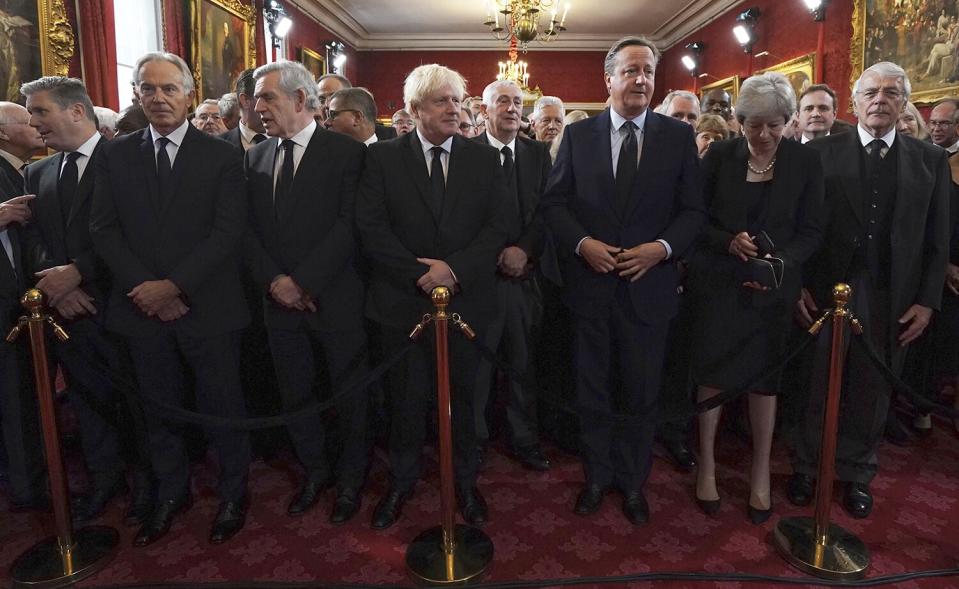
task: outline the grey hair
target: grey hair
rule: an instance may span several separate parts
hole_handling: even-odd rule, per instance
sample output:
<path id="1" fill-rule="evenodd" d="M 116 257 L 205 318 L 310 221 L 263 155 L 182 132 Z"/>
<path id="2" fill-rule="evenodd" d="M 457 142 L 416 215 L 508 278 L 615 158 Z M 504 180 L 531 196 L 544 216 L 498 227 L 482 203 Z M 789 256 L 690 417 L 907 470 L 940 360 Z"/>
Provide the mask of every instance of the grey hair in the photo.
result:
<path id="1" fill-rule="evenodd" d="M 236 115 L 239 109 L 239 104 L 237 96 L 235 93 L 227 93 L 219 98 L 218 105 L 221 115 L 228 118 Z"/>
<path id="2" fill-rule="evenodd" d="M 316 83 L 318 84 L 324 80 L 330 78 L 338 80 L 342 84 L 344 89 L 352 88 L 353 86 L 349 79 L 342 75 L 333 73 L 328 73 L 330 74 L 325 74 L 316 79 Z"/>
<path id="3" fill-rule="evenodd" d="M 411 113 L 413 112 L 412 106 L 420 103 L 432 94 L 447 86 L 451 87 L 455 97 L 463 97 L 466 93 L 466 81 L 460 73 L 447 67 L 436 64 L 426 64 L 414 68 L 408 75 L 404 83 L 403 94 L 406 110 Z"/>
<path id="4" fill-rule="evenodd" d="M 661 103 L 654 111 L 655 113 L 666 115 L 672 102 L 677 98 L 683 98 L 692 101 L 695 107 L 696 111 L 701 112 L 701 107 L 699 99 L 694 93 L 683 90 L 674 90 L 666 95 Z"/>
<path id="5" fill-rule="evenodd" d="M 93 107 L 98 123 L 98 127 L 106 127 L 115 131 L 117 125 L 117 121 L 119 117 L 118 113 L 109 108 L 98 106 Z"/>
<path id="6" fill-rule="evenodd" d="M 316 110 L 319 106 L 318 90 L 311 73 L 301 63 L 287 60 L 280 60 L 258 67 L 253 74 L 254 80 L 258 80 L 273 72 L 280 72 L 279 85 L 280 89 L 292 96 L 299 90 L 303 90 L 305 97 L 305 107 L 310 110 Z"/>
<path id="7" fill-rule="evenodd" d="M 140 57 L 137 61 L 134 67 L 133 78 L 132 82 L 134 87 L 138 88 L 141 81 L 141 77 L 142 69 L 147 63 L 155 61 L 164 61 L 176 65 L 180 71 L 181 75 L 181 84 L 185 93 L 189 94 L 195 90 L 195 87 L 192 73 L 185 61 L 180 57 L 172 53 L 166 52 L 149 52 Z"/>
<path id="8" fill-rule="evenodd" d="M 863 79 L 867 73 L 875 74 L 881 77 L 895 77 L 903 80 L 904 97 L 907 102 L 911 95 L 911 84 L 906 71 L 898 65 L 892 62 L 885 61 L 876 63 L 865 69 L 853 85 L 852 92 L 853 98 L 858 93 Z"/>
<path id="9" fill-rule="evenodd" d="M 557 97 L 553 96 L 543 96 L 536 101 L 530 118 L 532 120 L 538 119 L 542 113 L 543 108 L 550 106 L 558 106 L 561 112 L 561 117 L 565 117 L 565 107 L 563 101 Z"/>
<path id="10" fill-rule="evenodd" d="M 390 120 L 394 120 L 399 116 L 405 115 L 408 118 L 412 118 L 410 114 L 405 110 L 401 109 L 394 112 Z"/>
<path id="11" fill-rule="evenodd" d="M 75 104 L 80 104 L 84 108 L 87 119 L 97 124 L 97 119 L 92 102 L 82 81 L 78 79 L 59 76 L 45 76 L 33 81 L 22 84 L 19 92 L 26 97 L 38 92 L 48 92 L 56 104 L 62 109 L 66 109 Z"/>
<path id="12" fill-rule="evenodd" d="M 217 106 L 218 110 L 219 108 L 219 100 L 210 98 L 203 100 L 200 104 L 200 106 L 205 105 L 212 105 Z"/>
<path id="13" fill-rule="evenodd" d="M 604 61 L 604 72 L 612 76 L 615 72 L 615 62 L 617 54 L 623 49 L 630 46 L 643 46 L 649 48 L 653 55 L 654 61 L 654 66 L 658 64 L 661 54 L 659 50 L 653 42 L 643 36 L 628 36 L 617 40 L 609 50 Z"/>
<path id="14" fill-rule="evenodd" d="M 487 85 L 482 94 L 482 104 L 484 104 L 488 107 L 492 107 L 494 104 L 496 95 L 499 88 L 507 87 L 516 88 L 522 97 L 522 90 L 516 82 L 512 80 L 503 80 L 497 80 Z M 464 104 L 468 107 L 472 99 L 468 99 Z"/>
<path id="15" fill-rule="evenodd" d="M 752 76 L 743 83 L 740 89 L 736 105 L 736 113 L 740 123 L 751 117 L 783 116 L 784 121 L 788 121 L 796 111 L 796 98 L 795 91 L 786 76 L 772 71 Z"/>
<path id="16" fill-rule="evenodd" d="M 364 88 L 345 88 L 335 92 L 331 95 L 327 104 L 331 102 L 335 99 L 339 100 L 345 108 L 359 111 L 370 124 L 375 124 L 377 112 L 375 101 L 371 93 Z"/>

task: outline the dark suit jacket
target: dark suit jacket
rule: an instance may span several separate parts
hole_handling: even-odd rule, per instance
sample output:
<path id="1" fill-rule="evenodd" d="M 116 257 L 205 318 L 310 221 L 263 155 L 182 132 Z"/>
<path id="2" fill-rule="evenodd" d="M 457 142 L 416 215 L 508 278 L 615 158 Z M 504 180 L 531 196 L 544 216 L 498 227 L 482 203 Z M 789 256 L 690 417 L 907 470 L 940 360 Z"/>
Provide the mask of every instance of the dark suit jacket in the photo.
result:
<path id="1" fill-rule="evenodd" d="M 294 329 L 305 320 L 313 329 L 342 330 L 362 328 L 364 290 L 358 270 L 358 247 L 354 222 L 356 192 L 366 150 L 365 146 L 343 135 L 327 131 L 318 126 L 300 161 L 291 189 L 291 204 L 284 207 L 283 216 L 276 218 L 273 202 L 274 168 L 278 140 L 274 138 L 252 148 L 246 153 L 245 164 L 250 210 L 250 230 L 246 247 L 251 273 L 263 295 L 276 275 L 287 274 L 313 298 L 319 312 L 313 313 L 286 309 L 268 296 L 264 309 L 266 326 L 270 328 Z"/>
<path id="2" fill-rule="evenodd" d="M 386 126 L 379 123 L 375 123 L 375 134 L 378 140 L 387 140 L 392 139 L 397 137 L 397 133 L 396 129 L 390 126 Z"/>
<path id="3" fill-rule="evenodd" d="M 12 224 L 7 226 L 7 233 L 12 247 L 15 267 L 11 266 L 10 261 L 5 251 L 0 251 L 0 331 L 5 332 L 9 331 L 20 315 L 24 314 L 19 299 L 28 286 L 24 279 L 24 269 L 22 261 L 22 252 L 20 236 L 21 226 Z M 0 156 L 0 203 L 24 193 L 23 179 L 18 171 L 4 159 Z M 0 342 L 0 346 L 8 345 Z"/>
<path id="4" fill-rule="evenodd" d="M 113 274 L 113 285 L 108 304 L 108 328 L 127 336 L 141 337 L 157 335 L 164 324 L 190 336 L 206 337 L 240 329 L 248 323 L 249 316 L 239 279 L 240 246 L 246 228 L 247 210 L 240 152 L 228 143 L 205 134 L 190 125 L 174 160 L 170 197 L 161 201 L 156 174 L 156 159 L 149 127 L 142 132 L 117 138 L 102 145 L 96 168 L 95 188 L 91 212 L 91 231 L 97 253 L 103 257 Z M 125 294 L 142 282 L 168 278 L 177 285 L 190 311 L 183 317 L 168 324 L 143 314 Z"/>
<path id="5" fill-rule="evenodd" d="M 457 136 L 453 137 L 442 210 L 435 210 L 431 204 L 429 175 L 417 133 L 413 132 L 392 141 L 374 143 L 369 147 L 357 203 L 357 223 L 363 246 L 372 266 L 366 314 L 375 321 L 405 330 L 434 308 L 429 297 L 416 286 L 416 282 L 429 268 L 416 261 L 417 256 L 445 260 L 457 276 L 459 287 L 451 302 L 451 310 L 461 313 L 466 321 L 479 326 L 484 325 L 495 311 L 496 300 L 493 294 L 497 256 L 506 241 L 505 217 L 502 213 L 507 190 L 498 152 L 490 147 Z"/>
<path id="6" fill-rule="evenodd" d="M 531 261 L 540 259 L 543 253 L 545 225 L 539 205 L 549 174 L 552 163 L 548 151 L 548 145 L 517 135 L 514 158 L 518 197 L 523 218 L 511 215 L 507 220 L 507 244 L 517 246 L 524 250 Z M 473 140 L 489 146 L 489 135 L 485 132 Z M 506 209 L 513 210 L 509 203 Z"/>
<path id="7" fill-rule="evenodd" d="M 778 147 L 769 203 L 762 229 L 769 235 L 776 248 L 775 255 L 785 260 L 784 283 L 775 293 L 754 293 L 753 300 L 756 305 L 787 301 L 789 305 L 798 299 L 802 283 L 802 266 L 818 248 L 822 237 L 823 176 L 822 166 L 817 152 L 794 141 L 781 141 Z M 740 197 L 746 187 L 747 164 L 749 153 L 746 140 L 740 137 L 712 144 L 702 161 L 704 198 L 709 212 L 709 218 L 697 246 L 689 257 L 690 270 L 689 279 L 705 292 L 729 284 L 730 279 L 740 279 L 744 263 L 728 253 L 729 244 L 738 233 L 747 230 L 747 205 Z"/>
<path id="8" fill-rule="evenodd" d="M 614 205 L 616 191 L 611 154 L 611 117 L 608 109 L 599 115 L 567 126 L 543 199 L 546 219 L 556 240 L 564 281 L 564 300 L 574 313 L 591 317 L 608 307 L 622 278 L 616 273 L 598 274 L 574 251 L 580 240 L 588 235 L 611 245 L 627 248 L 662 238 L 672 249 L 672 258 L 648 270 L 641 279 L 626 284 L 639 321 L 652 324 L 669 321 L 678 311 L 676 260 L 695 239 L 706 217 L 701 191 L 699 165 L 692 127 L 648 109 L 641 157 L 625 216 L 621 218 Z"/>
<path id="9" fill-rule="evenodd" d="M 243 147 L 239 125 L 233 129 L 229 130 L 228 131 L 217 136 L 219 138 L 227 141 L 242 151 Z"/>
<path id="10" fill-rule="evenodd" d="M 64 154 L 58 153 L 30 165 L 25 169 L 25 186 L 28 193 L 38 195 L 30 203 L 34 222 L 28 225 L 24 233 L 28 267 L 31 273 L 55 266 L 74 263 L 81 274 L 81 288 L 95 300 L 98 310 L 102 311 L 109 289 L 109 272 L 102 260 L 95 252 L 90 232 L 90 210 L 96 172 L 96 162 L 107 139 L 100 139 L 86 167 L 67 218 L 63 219 L 58 192 L 58 182 Z"/>
<path id="11" fill-rule="evenodd" d="M 946 150 L 897 133 L 898 155 L 897 189 L 892 219 L 890 274 L 891 302 L 891 326 L 913 303 L 939 310 L 949 247 L 949 203 L 951 182 Z M 820 153 L 823 165 L 825 184 L 825 230 L 823 246 L 807 266 L 807 282 L 819 306 L 831 306 L 831 290 L 835 283 L 848 281 L 850 267 L 863 234 L 863 185 L 860 166 L 861 145 L 858 132 L 823 137 L 806 144 Z"/>

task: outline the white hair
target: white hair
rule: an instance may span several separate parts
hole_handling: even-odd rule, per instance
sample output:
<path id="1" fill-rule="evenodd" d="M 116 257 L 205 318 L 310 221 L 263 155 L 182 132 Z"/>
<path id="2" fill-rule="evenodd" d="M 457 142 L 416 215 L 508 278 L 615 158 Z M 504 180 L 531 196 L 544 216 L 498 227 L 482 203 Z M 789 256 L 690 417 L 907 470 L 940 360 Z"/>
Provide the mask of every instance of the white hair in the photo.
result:
<path id="1" fill-rule="evenodd" d="M 853 86 L 852 91 L 853 98 L 858 92 L 862 81 L 868 72 L 883 77 L 895 77 L 901 79 L 903 83 L 905 101 L 908 101 L 911 94 L 911 84 L 908 75 L 904 69 L 898 65 L 892 62 L 878 62 L 864 70 Z"/>
<path id="2" fill-rule="evenodd" d="M 118 113 L 106 107 L 94 106 L 93 109 L 97 119 L 99 127 L 106 127 L 115 130 L 117 125 L 117 121 L 119 117 Z"/>
<path id="3" fill-rule="evenodd" d="M 237 114 L 239 107 L 238 99 L 236 93 L 227 93 L 220 97 L 218 104 L 219 109 L 222 115 L 226 117 L 233 116 Z"/>
<path id="4" fill-rule="evenodd" d="M 515 88 L 522 96 L 522 90 L 516 82 L 512 80 L 497 80 L 487 85 L 482 94 L 482 103 L 489 107 L 493 107 L 499 88 L 510 87 Z"/>
<path id="5" fill-rule="evenodd" d="M 164 61 L 176 65 L 180 71 L 181 75 L 181 84 L 186 94 L 193 92 L 195 88 L 192 74 L 186 62 L 180 57 L 172 53 L 166 52 L 149 52 L 140 57 L 137 61 L 134 67 L 133 78 L 133 85 L 138 88 L 141 80 L 142 68 L 148 63 L 155 61 Z"/>
<path id="6" fill-rule="evenodd" d="M 554 96 L 543 96 L 536 101 L 530 118 L 532 120 L 536 120 L 541 116 L 543 108 L 549 106 L 555 106 L 560 109 L 561 117 L 565 117 L 565 108 L 562 100 Z"/>
<path id="7" fill-rule="evenodd" d="M 404 83 L 403 94 L 406 111 L 413 113 L 413 105 L 417 105 L 431 95 L 447 86 L 451 87 L 455 96 L 462 97 L 466 94 L 466 81 L 461 74 L 449 68 L 436 64 L 426 64 L 414 68 L 408 75 Z"/>
<path id="8" fill-rule="evenodd" d="M 294 95 L 299 89 L 305 93 L 305 107 L 310 110 L 316 110 L 319 106 L 319 100 L 317 86 L 311 73 L 301 63 L 287 60 L 278 60 L 278 61 L 258 67 L 253 73 L 254 80 L 258 80 L 273 72 L 280 72 L 279 85 L 280 89 L 290 95 Z"/>
<path id="9" fill-rule="evenodd" d="M 748 118 L 782 116 L 786 122 L 791 118 L 796 111 L 796 98 L 795 91 L 789 81 L 784 75 L 774 72 L 768 72 L 749 77 L 741 86 L 736 104 L 736 112 L 739 122 L 743 121 Z"/>
<path id="10" fill-rule="evenodd" d="M 667 115 L 672 102 L 677 98 L 683 98 L 692 101 L 697 112 L 701 112 L 701 107 L 699 99 L 694 93 L 683 90 L 674 90 L 666 95 L 662 102 L 654 111 L 659 114 Z"/>

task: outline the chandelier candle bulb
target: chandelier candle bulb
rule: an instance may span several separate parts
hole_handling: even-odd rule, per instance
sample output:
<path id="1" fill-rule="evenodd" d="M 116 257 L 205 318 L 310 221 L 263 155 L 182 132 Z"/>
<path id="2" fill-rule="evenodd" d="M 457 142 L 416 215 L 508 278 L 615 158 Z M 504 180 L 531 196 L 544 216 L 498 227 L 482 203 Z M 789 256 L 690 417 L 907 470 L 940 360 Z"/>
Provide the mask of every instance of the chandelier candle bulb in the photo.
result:
<path id="1" fill-rule="evenodd" d="M 565 8 L 562 19 L 560 23 L 560 27 L 565 26 L 565 24 L 567 16 L 570 6 L 571 5 L 567 2 L 565 6 Z"/>

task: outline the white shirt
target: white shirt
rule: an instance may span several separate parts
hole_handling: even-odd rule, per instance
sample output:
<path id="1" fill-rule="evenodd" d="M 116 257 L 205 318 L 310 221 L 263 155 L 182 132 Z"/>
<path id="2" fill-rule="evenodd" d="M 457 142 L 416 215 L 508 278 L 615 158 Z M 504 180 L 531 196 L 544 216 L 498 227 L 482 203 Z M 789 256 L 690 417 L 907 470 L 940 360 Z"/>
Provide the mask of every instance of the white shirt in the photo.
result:
<path id="1" fill-rule="evenodd" d="M 857 125 L 857 130 L 861 144 L 864 148 L 876 138 L 867 131 L 860 125 Z M 887 134 L 880 138 L 886 145 L 885 149 L 888 151 L 894 143 L 896 136 L 896 130 L 894 126 Z M 885 155 L 883 152 L 883 158 Z"/>
<path id="2" fill-rule="evenodd" d="M 170 161 L 171 169 L 172 169 L 179 146 L 182 144 L 190 124 L 186 119 L 182 125 L 165 136 L 169 141 L 166 146 L 167 153 Z M 155 156 L 159 151 L 159 145 L 157 141 L 163 136 L 151 124 L 150 128 L 151 135 L 154 145 Z"/>
<path id="3" fill-rule="evenodd" d="M 95 148 L 102 136 L 97 130 L 88 140 L 74 151 L 81 155 L 76 159 L 76 163 L 78 170 L 78 182 L 82 177 L 89 162 Z M 62 174 L 67 161 L 67 155 L 72 152 L 64 152 L 58 176 Z"/>
<path id="4" fill-rule="evenodd" d="M 819 137 L 808 138 L 804 133 L 802 134 L 801 135 L 801 144 L 805 144 L 814 139 Z M 828 132 L 823 136 L 828 136 L 832 133 Z"/>
<path id="5" fill-rule="evenodd" d="M 378 137 L 376 135 L 374 130 L 374 133 L 368 138 L 364 141 L 364 144 L 368 146 L 378 141 Z"/>
<path id="6" fill-rule="evenodd" d="M 245 152 L 256 145 L 254 138 L 257 133 L 248 127 L 241 121 L 238 125 L 241 140 L 241 144 Z M 263 132 L 262 135 L 267 136 Z"/>
<path id="7" fill-rule="evenodd" d="M 416 132 L 421 144 L 426 162 L 428 175 L 430 175 L 432 170 L 432 165 L 433 155 L 431 151 L 434 145 L 427 140 L 417 127 Z M 442 164 L 445 179 L 448 173 L 449 157 L 453 140 L 453 136 L 449 136 L 440 146 L 444 150 L 439 157 Z"/>
<path id="8" fill-rule="evenodd" d="M 310 123 L 295 135 L 289 138 L 293 143 L 293 157 L 294 177 L 305 150 L 317 128 L 316 121 L 311 119 Z M 275 159 L 273 179 L 275 192 L 276 183 L 285 158 L 285 152 L 281 146 L 284 139 L 279 137 L 276 140 L 276 155 Z"/>
<path id="9" fill-rule="evenodd" d="M 947 152 L 951 155 L 956 153 L 959 152 L 959 140 L 956 140 L 958 141 L 954 143 L 948 147 L 945 148 Z"/>
<path id="10" fill-rule="evenodd" d="M 496 138 L 490 133 L 487 132 L 487 137 L 491 146 L 495 147 L 500 153 L 500 163 L 503 164 L 505 160 L 505 156 L 502 152 L 502 147 L 508 147 L 513 155 L 515 163 L 516 154 L 515 145 L 515 138 L 508 144 L 504 144 Z"/>

